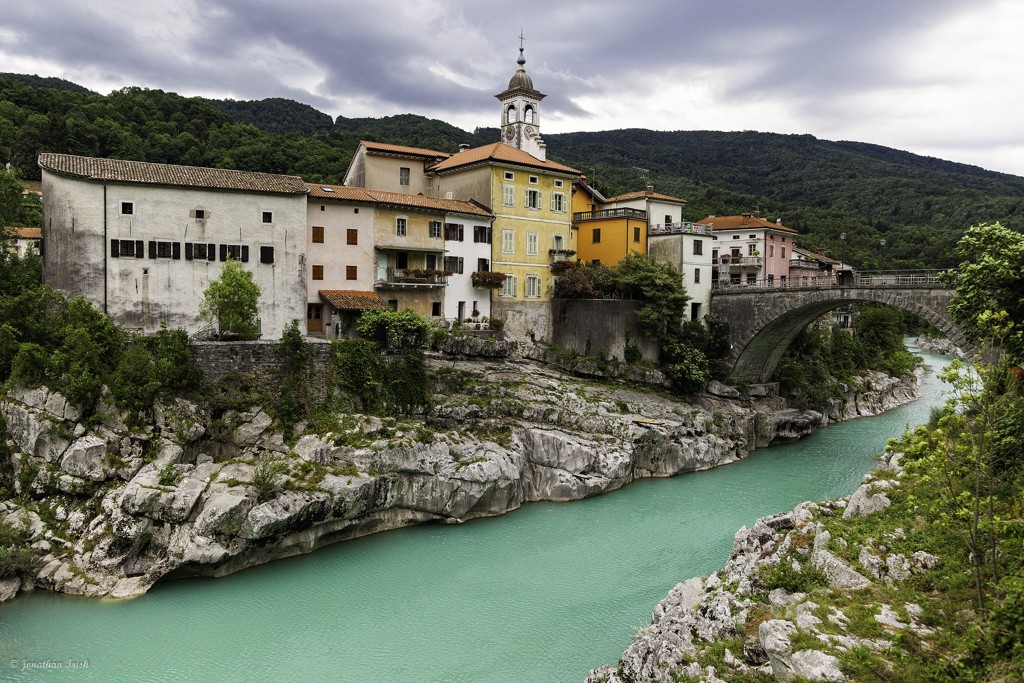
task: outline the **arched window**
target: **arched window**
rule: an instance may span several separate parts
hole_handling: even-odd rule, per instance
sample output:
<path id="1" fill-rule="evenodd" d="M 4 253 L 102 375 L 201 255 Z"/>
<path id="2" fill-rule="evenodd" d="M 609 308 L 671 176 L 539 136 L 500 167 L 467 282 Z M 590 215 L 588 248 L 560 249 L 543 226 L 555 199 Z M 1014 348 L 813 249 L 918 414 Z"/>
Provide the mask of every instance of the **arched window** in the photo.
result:
<path id="1" fill-rule="evenodd" d="M 524 110 L 524 119 L 525 123 L 530 124 L 534 123 L 534 109 L 531 105 L 527 105 Z"/>
<path id="2" fill-rule="evenodd" d="M 514 105 L 510 105 L 507 110 L 506 123 L 511 123 L 515 122 L 517 118 L 517 114 L 516 109 Z"/>

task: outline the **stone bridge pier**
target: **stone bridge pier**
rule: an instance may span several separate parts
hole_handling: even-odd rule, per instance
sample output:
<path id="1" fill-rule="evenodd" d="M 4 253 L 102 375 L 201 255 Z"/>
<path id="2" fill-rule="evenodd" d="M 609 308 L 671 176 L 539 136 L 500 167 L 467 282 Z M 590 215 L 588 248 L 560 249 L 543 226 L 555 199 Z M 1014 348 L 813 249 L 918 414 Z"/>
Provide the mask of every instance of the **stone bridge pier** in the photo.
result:
<path id="1" fill-rule="evenodd" d="M 729 361 L 733 367 L 733 378 L 757 383 L 768 381 L 789 345 L 804 327 L 829 311 L 854 303 L 871 302 L 885 304 L 914 314 L 931 323 L 962 349 L 966 351 L 974 349 L 962 332 L 955 326 L 947 310 L 953 291 L 937 286 L 872 285 L 823 288 L 722 288 L 712 292 L 711 311 L 729 323 L 731 348 Z"/>

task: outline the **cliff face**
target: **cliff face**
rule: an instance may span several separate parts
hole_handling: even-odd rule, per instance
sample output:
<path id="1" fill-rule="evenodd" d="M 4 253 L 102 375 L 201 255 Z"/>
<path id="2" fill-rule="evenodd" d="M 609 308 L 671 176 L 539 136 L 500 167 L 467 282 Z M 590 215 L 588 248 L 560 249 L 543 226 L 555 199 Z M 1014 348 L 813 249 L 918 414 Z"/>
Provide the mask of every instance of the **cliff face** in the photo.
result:
<path id="1" fill-rule="evenodd" d="M 735 461 L 776 440 L 799 438 L 829 420 L 870 413 L 916 397 L 914 383 L 878 383 L 871 398 L 853 393 L 829 414 L 788 409 L 780 398 L 735 400 L 704 394 L 688 403 L 637 390 L 577 381 L 530 362 L 447 362 L 435 368 L 437 401 L 426 421 L 350 415 L 336 434 L 302 436 L 292 445 L 272 428 L 272 419 L 259 408 L 213 417 L 182 398 L 156 406 L 151 423 L 131 430 L 108 404 L 87 429 L 73 405 L 45 389 L 17 390 L 0 400 L 14 452 L 11 461 L 19 502 L 0 503 L 0 517 L 23 530 L 42 564 L 34 579 L 7 579 L 3 594 L 38 587 L 88 596 L 132 597 L 143 593 L 160 578 L 200 575 L 220 576 L 273 559 L 310 551 L 322 545 L 388 529 L 430 521 L 452 523 L 504 513 L 535 500 L 569 501 L 617 489 L 635 479 L 701 470 Z"/>

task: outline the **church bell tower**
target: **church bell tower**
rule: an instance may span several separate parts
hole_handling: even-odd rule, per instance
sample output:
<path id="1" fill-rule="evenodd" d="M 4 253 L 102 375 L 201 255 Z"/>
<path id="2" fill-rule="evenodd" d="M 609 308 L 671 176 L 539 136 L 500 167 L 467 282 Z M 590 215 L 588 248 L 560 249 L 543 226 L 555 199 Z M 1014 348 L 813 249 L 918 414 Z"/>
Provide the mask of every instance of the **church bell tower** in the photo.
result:
<path id="1" fill-rule="evenodd" d="M 506 90 L 496 96 L 501 103 L 501 141 L 508 145 L 522 150 L 541 160 L 546 160 L 545 144 L 540 136 L 540 102 L 546 96 L 534 89 L 532 80 L 525 70 L 524 49 L 521 45 L 518 61 L 518 69 L 512 77 Z"/>

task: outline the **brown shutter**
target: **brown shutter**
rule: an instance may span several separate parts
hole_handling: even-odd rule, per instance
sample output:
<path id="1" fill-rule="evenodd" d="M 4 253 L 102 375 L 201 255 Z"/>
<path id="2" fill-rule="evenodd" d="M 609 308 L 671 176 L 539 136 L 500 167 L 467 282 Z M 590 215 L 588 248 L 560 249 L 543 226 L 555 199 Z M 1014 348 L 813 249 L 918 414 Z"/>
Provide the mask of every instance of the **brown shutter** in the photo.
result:
<path id="1" fill-rule="evenodd" d="M 119 239 L 111 239 L 111 254 L 110 254 L 112 258 L 119 258 Z"/>

